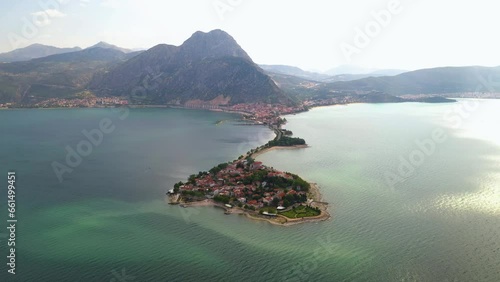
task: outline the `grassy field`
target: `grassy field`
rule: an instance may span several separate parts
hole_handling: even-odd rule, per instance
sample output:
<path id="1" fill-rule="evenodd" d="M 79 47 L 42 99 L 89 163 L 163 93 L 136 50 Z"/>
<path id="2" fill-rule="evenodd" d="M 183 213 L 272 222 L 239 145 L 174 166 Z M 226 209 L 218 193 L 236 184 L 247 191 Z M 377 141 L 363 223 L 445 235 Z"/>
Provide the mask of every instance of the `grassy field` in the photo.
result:
<path id="1" fill-rule="evenodd" d="M 312 208 L 308 206 L 300 206 L 291 210 L 283 212 L 279 214 L 289 218 L 295 218 L 312 217 L 320 215 L 321 213 L 319 210 Z"/>
<path id="2" fill-rule="evenodd" d="M 272 214 L 276 214 L 277 212 L 277 211 L 276 207 L 263 207 L 265 208 L 261 208 L 260 211 L 261 212 L 267 212 Z"/>

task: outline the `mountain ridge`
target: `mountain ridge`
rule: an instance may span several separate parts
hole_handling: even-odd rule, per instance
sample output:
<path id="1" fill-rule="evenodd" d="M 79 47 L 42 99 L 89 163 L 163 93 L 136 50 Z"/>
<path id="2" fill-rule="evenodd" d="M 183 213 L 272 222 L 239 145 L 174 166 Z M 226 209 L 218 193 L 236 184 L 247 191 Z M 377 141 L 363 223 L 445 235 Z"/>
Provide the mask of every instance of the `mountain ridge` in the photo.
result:
<path id="1" fill-rule="evenodd" d="M 17 102 L 27 104 L 32 104 L 48 98 L 72 98 L 79 93 L 88 92 L 98 96 L 119 96 L 129 98 L 132 103 L 147 104 L 185 104 L 191 101 L 214 104 L 218 101 L 225 105 L 240 103 L 250 103 L 259 102 L 292 104 L 293 100 L 286 95 L 261 68 L 257 66 L 236 41 L 228 34 L 220 29 L 207 32 L 196 32 L 180 46 L 160 44 L 145 51 L 126 53 L 115 46 L 101 42 L 88 48 L 79 51 L 53 55 L 24 62 L 0 64 L 0 102 Z M 143 94 L 137 96 L 138 91 Z"/>
<path id="2" fill-rule="evenodd" d="M 208 32 L 196 32 L 179 46 L 159 44 L 147 50 L 126 53 L 114 45 L 102 42 L 82 50 L 60 53 L 20 62 L 0 63 L 0 103 L 18 103 L 29 105 L 50 98 L 64 98 L 73 99 L 81 94 L 97 96 L 115 96 L 129 99 L 131 103 L 143 104 L 208 105 L 212 106 L 262 102 L 267 103 L 295 104 L 301 100 L 343 101 L 344 96 L 355 101 L 399 101 L 406 96 L 410 99 L 422 99 L 426 97 L 408 97 L 418 95 L 436 95 L 450 97 L 451 93 L 484 92 L 472 95 L 476 97 L 496 97 L 500 91 L 500 67 L 483 67 L 477 66 L 432 68 L 407 72 L 394 76 L 339 75 L 320 80 L 318 74 L 304 71 L 299 68 L 282 65 L 257 65 L 231 35 L 221 30 L 215 30 Z M 440 102 L 433 98 L 428 101 Z"/>
<path id="3" fill-rule="evenodd" d="M 160 44 L 144 52 L 110 71 L 102 77 L 95 80 L 91 85 L 91 89 L 102 95 L 126 95 L 133 92 L 137 87 L 142 88 L 144 103 L 183 104 L 193 100 L 198 100 L 209 102 L 221 96 L 227 98 L 225 103 L 229 104 L 262 101 L 277 103 L 287 103 L 291 102 L 267 75 L 252 60 L 236 41 L 228 34 L 221 30 L 214 30 L 208 33 L 202 32 L 196 32 L 180 46 Z M 154 87 L 144 87 L 143 83 L 145 78 L 154 78 Z"/>
<path id="4" fill-rule="evenodd" d="M 0 54 L 0 62 L 11 63 L 9 62 L 29 61 L 29 60 L 48 56 L 52 55 L 61 54 L 65 53 L 78 51 L 83 50 L 79 47 L 66 48 L 62 48 L 36 43 L 23 48 L 16 49 L 12 51 L 3 53 Z"/>
<path id="5" fill-rule="evenodd" d="M 125 48 L 119 47 L 115 45 L 102 41 L 99 42 L 91 46 L 86 48 L 86 49 L 99 48 L 107 49 L 111 49 L 123 52 L 124 53 L 129 53 L 133 52 L 133 50 Z"/>
<path id="6" fill-rule="evenodd" d="M 500 93 L 500 67 L 465 66 L 467 67 L 444 67 L 424 69 L 408 72 L 394 76 L 375 77 L 365 78 L 353 81 L 335 82 L 329 85 L 334 89 L 339 90 L 378 91 L 390 94 L 397 94 L 401 95 L 410 94 L 441 94 L 471 92 L 475 92 L 484 88 L 491 92 L 496 91 Z"/>

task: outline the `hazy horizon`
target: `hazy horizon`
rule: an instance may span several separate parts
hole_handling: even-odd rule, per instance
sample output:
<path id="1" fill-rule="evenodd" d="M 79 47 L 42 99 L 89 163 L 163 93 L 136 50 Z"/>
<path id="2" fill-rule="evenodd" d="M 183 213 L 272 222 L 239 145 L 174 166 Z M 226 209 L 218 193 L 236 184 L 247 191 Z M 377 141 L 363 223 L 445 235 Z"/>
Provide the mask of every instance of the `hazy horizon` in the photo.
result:
<path id="1" fill-rule="evenodd" d="M 471 3 L 459 3 L 448 0 L 437 3 L 426 0 L 415 3 L 407 0 L 361 1 L 352 2 L 340 1 L 333 3 L 324 0 L 308 1 L 276 1 L 210 0 L 193 2 L 172 0 L 163 2 L 150 0 L 142 2 L 106 0 L 39 0 L 41 1 L 4 2 L 0 4 L 5 24 L 1 26 L 0 53 L 7 52 L 36 43 L 61 47 L 88 47 L 102 41 L 128 49 L 147 49 L 162 43 L 180 45 L 195 32 L 221 29 L 230 33 L 255 62 L 260 64 L 297 66 L 305 70 L 325 71 L 337 66 L 350 65 L 373 69 L 391 69 L 412 70 L 426 68 L 450 66 L 500 66 L 500 60 L 491 60 L 500 47 L 500 42 L 494 38 L 493 28 L 500 23 L 495 14 L 495 1 L 482 0 Z"/>

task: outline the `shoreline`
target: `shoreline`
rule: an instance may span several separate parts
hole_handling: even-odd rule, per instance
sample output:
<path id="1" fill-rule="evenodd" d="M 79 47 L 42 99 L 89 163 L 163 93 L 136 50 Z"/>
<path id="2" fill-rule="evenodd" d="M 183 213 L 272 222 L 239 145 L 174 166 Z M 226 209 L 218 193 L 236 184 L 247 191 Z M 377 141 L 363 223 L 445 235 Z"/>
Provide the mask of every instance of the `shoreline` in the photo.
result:
<path id="1" fill-rule="evenodd" d="M 238 207 L 227 208 L 224 204 L 218 203 L 211 199 L 206 199 L 201 201 L 189 202 L 180 202 L 176 203 L 182 208 L 201 207 L 211 207 L 223 209 L 226 215 L 242 215 L 251 220 L 264 221 L 277 226 L 291 226 L 303 223 L 311 223 L 325 221 L 332 217 L 328 211 L 328 203 L 322 202 L 323 198 L 319 190 L 319 186 L 315 183 L 309 183 L 311 186 L 310 196 L 312 197 L 307 204 L 312 207 L 316 207 L 321 210 L 321 214 L 314 217 L 308 217 L 293 219 L 278 214 L 276 217 L 270 217 L 262 215 L 255 211 L 251 211 Z"/>
<path id="2" fill-rule="evenodd" d="M 255 159 L 259 156 L 271 151 L 278 150 L 287 150 L 302 149 L 309 148 L 310 146 L 306 144 L 307 145 L 303 145 L 285 146 L 275 146 L 261 150 L 250 155 L 251 158 Z"/>
<path id="3" fill-rule="evenodd" d="M 237 214 L 244 215 L 248 218 L 255 220 L 266 221 L 272 224 L 283 226 L 288 226 L 308 222 L 317 222 L 326 220 L 332 217 L 328 212 L 328 203 L 322 202 L 322 196 L 316 183 L 307 182 L 311 185 L 311 190 L 308 194 L 308 200 L 305 204 L 312 207 L 316 207 L 321 210 L 321 214 L 314 217 L 296 218 L 288 218 L 282 215 L 278 215 L 273 217 L 262 215 L 257 212 L 237 207 L 228 208 L 224 205 L 216 202 L 211 199 L 186 203 L 182 201 L 180 195 L 174 195 L 169 197 L 170 204 L 179 205 L 183 208 L 192 207 L 206 207 L 210 206 L 224 209 L 226 214 Z M 78 107 L 77 109 L 117 108 L 123 107 L 134 108 L 167 108 L 191 110 L 205 110 L 215 112 L 221 112 L 240 115 L 241 117 L 251 115 L 251 113 L 240 111 L 232 111 L 228 109 L 214 108 L 195 108 L 173 105 L 124 105 L 120 106 Z M 268 152 L 276 150 L 287 149 L 302 149 L 310 147 L 306 144 L 305 145 L 283 146 L 275 146 L 261 150 L 250 155 L 250 157 L 255 158 Z M 76 107 L 48 107 L 44 108 L 28 108 L 31 109 L 43 109 L 47 110 L 68 109 L 73 109 Z M 13 109 L 27 109 L 25 108 L 1 108 L 6 110 Z M 298 114 L 305 111 L 301 111 L 291 114 Z M 273 130 L 277 136 L 276 130 Z M 255 125 L 259 125 L 257 122 Z"/>
<path id="4" fill-rule="evenodd" d="M 206 108 L 188 107 L 180 105 L 170 104 L 164 105 L 154 104 L 150 105 L 132 104 L 126 104 L 124 105 L 104 105 L 100 106 L 78 107 L 52 107 L 14 106 L 0 107 L 0 110 L 5 109 L 74 109 L 89 109 L 112 108 L 126 107 L 133 108 L 172 108 L 181 109 L 202 110 L 206 110 L 216 112 L 221 112 L 238 114 L 243 115 L 250 115 L 253 113 L 247 112 L 237 111 L 233 111 L 228 109 L 214 108 Z M 358 102 L 336 103 L 321 105 L 316 105 L 306 106 L 309 107 L 305 110 L 287 114 L 283 116 L 289 115 L 293 115 L 308 111 L 317 108 L 336 106 L 345 106 L 357 104 L 380 104 L 375 102 L 370 102 L 356 101 Z M 459 102 L 455 99 L 463 99 L 486 100 L 495 100 L 500 99 L 500 97 L 446 97 L 442 96 L 447 99 L 456 100 L 442 103 L 450 103 Z M 437 102 L 418 101 L 408 100 L 409 101 L 395 102 L 382 102 L 381 104 L 408 103 L 418 103 L 433 104 Z"/>
<path id="5" fill-rule="evenodd" d="M 200 201 L 188 202 L 182 202 L 182 197 L 175 195 L 169 196 L 171 204 L 179 204 L 181 208 L 198 207 L 210 207 L 208 206 L 225 209 L 225 215 L 236 214 L 243 215 L 248 218 L 254 220 L 265 221 L 273 225 L 288 226 L 304 223 L 325 221 L 332 217 L 328 211 L 328 203 L 323 201 L 323 197 L 320 191 L 318 184 L 307 181 L 310 185 L 310 190 L 307 194 L 308 198 L 306 205 L 315 208 L 320 208 L 321 214 L 313 217 L 293 218 L 289 218 L 279 214 L 277 216 L 273 217 L 262 215 L 255 211 L 248 210 L 235 206 L 228 208 L 223 204 L 216 202 L 212 199 L 205 199 Z M 249 155 L 252 159 L 271 151 L 286 149 L 288 150 L 309 148 L 310 146 L 306 144 L 302 145 L 286 146 L 275 146 L 255 152 Z M 242 115 L 247 115 L 252 113 L 230 111 L 222 109 L 201 109 L 212 111 L 233 113 Z M 188 108 L 180 106 L 176 107 L 175 106 L 171 108 L 175 108 L 201 110 L 196 108 Z M 292 113 L 293 115 L 308 111 L 309 110 Z M 171 197 L 177 197 L 173 202 Z M 272 131 L 278 136 L 276 130 Z"/>
<path id="6" fill-rule="evenodd" d="M 115 108 L 120 108 L 124 107 L 133 108 L 169 108 L 175 109 L 198 110 L 203 110 L 215 112 L 220 112 L 236 114 L 243 115 L 250 115 L 253 113 L 248 112 L 228 110 L 227 109 L 207 108 L 202 108 L 188 107 L 177 105 L 151 105 L 129 104 L 124 105 L 108 105 L 85 107 L 0 107 L 0 109 L 7 109 L 5 110 L 11 109 L 15 110 L 16 109 L 51 109 L 49 110 L 56 109 L 92 109 Z"/>

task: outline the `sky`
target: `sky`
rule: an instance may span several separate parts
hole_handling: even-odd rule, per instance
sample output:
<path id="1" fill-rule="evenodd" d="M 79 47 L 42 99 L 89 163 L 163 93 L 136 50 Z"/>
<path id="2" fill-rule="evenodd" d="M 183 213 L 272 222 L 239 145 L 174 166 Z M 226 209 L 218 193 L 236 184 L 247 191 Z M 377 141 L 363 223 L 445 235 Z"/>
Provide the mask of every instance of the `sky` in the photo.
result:
<path id="1" fill-rule="evenodd" d="M 257 64 L 280 64 L 297 66 L 307 70 L 324 71 L 340 65 L 354 65 L 367 68 L 412 70 L 432 67 L 477 65 L 490 66 L 500 66 L 500 40 L 497 29 L 500 25 L 499 2 L 492 0 L 458 1 L 446 0 L 341 0 L 136 0 L 19 0 L 0 2 L 0 52 L 5 52 L 35 43 L 64 47 L 87 47 L 101 41 L 127 48 L 149 48 L 161 43 L 179 45 L 198 30 L 207 32 L 214 29 L 222 29 L 231 34 Z"/>

